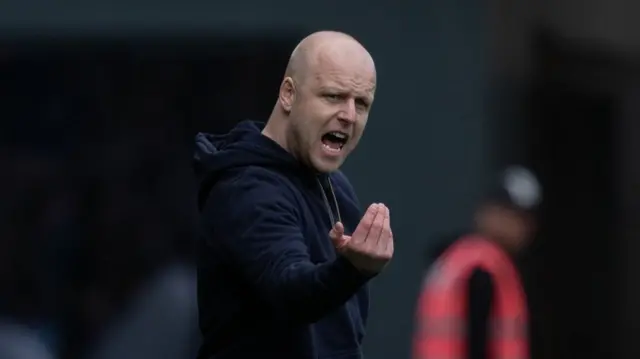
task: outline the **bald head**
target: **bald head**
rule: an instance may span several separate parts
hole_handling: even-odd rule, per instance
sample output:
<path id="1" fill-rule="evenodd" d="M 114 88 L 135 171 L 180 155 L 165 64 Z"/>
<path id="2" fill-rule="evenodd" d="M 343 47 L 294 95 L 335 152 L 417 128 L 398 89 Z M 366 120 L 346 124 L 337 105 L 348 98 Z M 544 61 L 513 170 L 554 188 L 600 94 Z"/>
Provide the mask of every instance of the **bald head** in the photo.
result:
<path id="1" fill-rule="evenodd" d="M 303 82 L 307 76 L 319 70 L 319 67 L 325 67 L 329 64 L 337 64 L 342 65 L 346 63 L 364 67 L 375 73 L 375 64 L 370 54 L 358 41 L 348 34 L 332 31 L 321 31 L 312 34 L 303 39 L 292 52 L 285 74 L 285 76 L 291 77 L 299 82 Z"/>
<path id="2" fill-rule="evenodd" d="M 357 145 L 366 125 L 376 89 L 376 71 L 372 57 L 362 45 L 352 37 L 343 33 L 328 31 L 322 31 L 310 35 L 301 41 L 292 53 L 284 78 L 281 83 L 277 103 L 262 133 L 278 143 L 303 163 L 321 173 L 327 173 L 338 169 L 348 155 Z"/>

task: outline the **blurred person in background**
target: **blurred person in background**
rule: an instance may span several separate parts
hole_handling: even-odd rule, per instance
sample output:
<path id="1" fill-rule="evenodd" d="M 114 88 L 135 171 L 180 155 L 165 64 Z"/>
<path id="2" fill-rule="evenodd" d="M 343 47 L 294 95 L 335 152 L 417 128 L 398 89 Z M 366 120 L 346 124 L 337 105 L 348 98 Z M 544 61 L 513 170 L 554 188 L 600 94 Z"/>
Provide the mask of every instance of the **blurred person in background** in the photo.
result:
<path id="1" fill-rule="evenodd" d="M 414 359 L 448 358 L 487 359 L 529 358 L 528 323 L 528 309 L 519 274 L 513 262 L 513 257 L 517 255 L 532 238 L 535 228 L 534 211 L 541 200 L 541 189 L 538 181 L 531 171 L 521 166 L 514 166 L 506 169 L 499 178 L 498 184 L 491 189 L 488 196 L 474 212 L 474 228 L 462 235 L 441 238 L 434 251 L 435 258 L 425 278 L 425 283 L 419 299 L 413 354 Z"/>
<path id="2" fill-rule="evenodd" d="M 348 155 L 357 145 L 366 125 L 375 90 L 376 74 L 373 59 L 360 43 L 346 34 L 326 31 L 313 34 L 303 40 L 292 53 L 273 111 L 266 124 L 248 121 L 240 123 L 230 133 L 220 136 L 200 134 L 196 137 L 195 169 L 201 180 L 198 202 L 201 214 L 198 254 L 198 301 L 203 344 L 198 358 L 234 359 L 265 358 L 294 359 L 319 358 L 360 359 L 369 308 L 368 281 L 382 271 L 394 252 L 388 208 L 381 204 L 371 205 L 363 217 L 354 191 L 345 175 L 338 170 Z"/>
<path id="3" fill-rule="evenodd" d="M 39 337 L 39 333 L 25 326 L 14 324 L 0 324 L 0 358 L 5 359 L 54 359 L 56 357 L 50 347 L 43 341 Z"/>

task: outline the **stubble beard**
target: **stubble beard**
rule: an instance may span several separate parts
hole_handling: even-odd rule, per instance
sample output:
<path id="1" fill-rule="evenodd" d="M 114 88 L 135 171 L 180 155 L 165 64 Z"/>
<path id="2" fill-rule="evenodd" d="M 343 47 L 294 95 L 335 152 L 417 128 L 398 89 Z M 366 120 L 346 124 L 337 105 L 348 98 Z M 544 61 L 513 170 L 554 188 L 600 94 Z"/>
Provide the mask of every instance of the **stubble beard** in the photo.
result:
<path id="1" fill-rule="evenodd" d="M 288 146 L 288 150 L 294 158 L 303 164 L 307 166 L 312 166 L 309 156 L 309 154 L 303 151 L 303 142 L 302 134 L 296 124 L 290 123 L 287 129 L 287 134 L 286 134 Z"/>

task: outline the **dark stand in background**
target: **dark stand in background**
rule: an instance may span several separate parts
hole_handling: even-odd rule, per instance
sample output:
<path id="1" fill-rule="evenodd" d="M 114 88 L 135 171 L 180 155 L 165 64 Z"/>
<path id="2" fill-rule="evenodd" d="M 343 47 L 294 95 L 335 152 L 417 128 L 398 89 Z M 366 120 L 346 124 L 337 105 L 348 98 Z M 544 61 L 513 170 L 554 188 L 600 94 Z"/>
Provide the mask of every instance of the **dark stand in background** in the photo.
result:
<path id="1" fill-rule="evenodd" d="M 613 143 L 616 98 L 602 86 L 603 82 L 597 77 L 608 65 L 607 61 L 592 53 L 587 53 L 563 43 L 555 43 L 550 37 L 542 36 L 536 49 L 538 66 L 528 100 L 530 116 L 523 135 L 527 143 L 528 160 L 539 172 L 545 191 L 540 220 L 539 237 L 530 250 L 529 261 L 523 270 L 532 308 L 532 336 L 533 358 L 555 359 L 570 358 L 597 358 L 610 357 L 613 349 L 611 334 L 616 272 L 613 258 L 618 247 L 614 230 L 614 197 L 615 163 Z"/>
<path id="2" fill-rule="evenodd" d="M 90 345 L 99 342 L 105 328 L 121 321 L 123 312 L 138 288 L 175 261 L 190 262 L 196 208 L 190 164 L 192 140 L 196 131 L 225 132 L 238 121 L 247 118 L 266 119 L 271 111 L 290 52 L 299 39 L 290 35 L 285 38 L 224 38 L 26 39 L 3 43 L 0 61 L 0 76 L 2 80 L 0 139 L 3 149 L 0 158 L 3 175 L 1 184 L 3 209 L 15 215 L 3 228 L 0 252 L 15 254 L 0 263 L 3 298 L 0 308 L 1 317 L 44 328 L 42 336 L 65 358 L 78 358 L 91 350 Z M 195 322 L 193 336 L 197 338 Z"/>

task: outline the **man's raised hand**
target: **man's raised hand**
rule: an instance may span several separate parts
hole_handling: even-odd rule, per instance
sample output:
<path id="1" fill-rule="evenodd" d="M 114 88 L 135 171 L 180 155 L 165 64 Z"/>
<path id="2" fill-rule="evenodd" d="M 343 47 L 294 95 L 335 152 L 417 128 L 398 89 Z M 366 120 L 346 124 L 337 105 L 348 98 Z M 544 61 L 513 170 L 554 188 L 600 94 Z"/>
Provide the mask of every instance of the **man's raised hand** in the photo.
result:
<path id="1" fill-rule="evenodd" d="M 330 232 L 330 236 L 337 250 L 344 256 L 358 269 L 364 273 L 369 274 L 376 274 L 380 272 L 392 258 L 394 250 L 393 237 L 390 225 L 390 216 L 389 209 L 383 204 L 372 204 L 366 212 L 352 236 L 345 235 L 342 223 L 338 222 Z"/>

